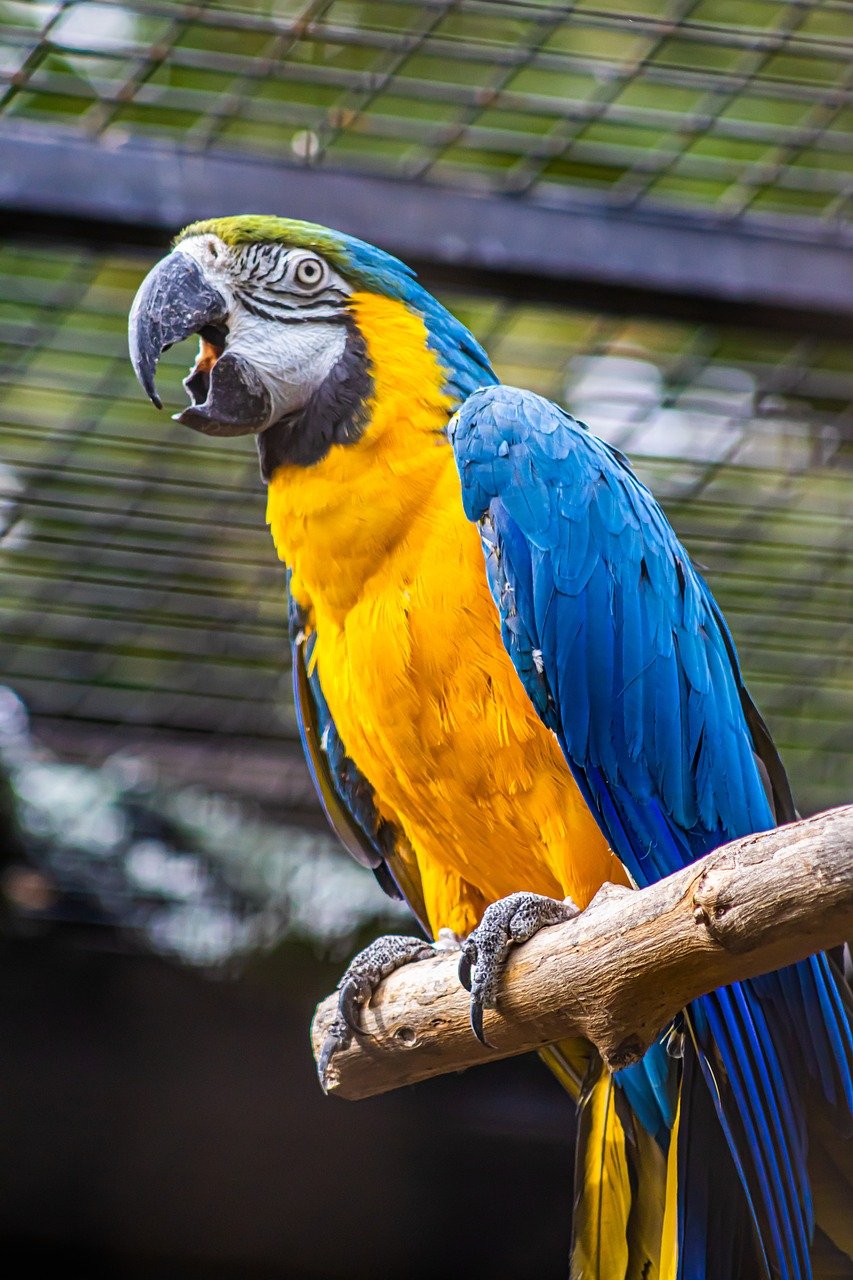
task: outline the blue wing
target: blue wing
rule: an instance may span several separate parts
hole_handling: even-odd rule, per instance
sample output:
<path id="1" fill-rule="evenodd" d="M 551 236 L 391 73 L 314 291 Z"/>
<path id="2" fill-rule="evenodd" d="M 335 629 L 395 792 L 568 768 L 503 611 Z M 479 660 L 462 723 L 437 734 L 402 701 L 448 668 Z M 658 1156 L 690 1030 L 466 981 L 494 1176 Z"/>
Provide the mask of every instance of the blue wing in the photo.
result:
<path id="1" fill-rule="evenodd" d="M 346 753 L 311 663 L 311 658 L 316 636 L 311 630 L 308 618 L 291 595 L 289 615 L 295 709 L 304 753 L 316 792 L 330 824 L 346 849 L 359 864 L 371 870 L 382 888 L 391 897 L 405 900 L 429 937 L 427 916 L 418 879 L 411 858 L 407 857 L 401 836 L 394 826 L 381 818 L 375 806 L 373 789 Z"/>
<path id="2" fill-rule="evenodd" d="M 637 480 L 625 458 L 549 402 L 527 392 L 499 386 L 478 391 L 467 400 L 450 426 L 467 516 L 480 523 L 490 584 L 501 617 L 505 644 L 538 712 L 557 735 L 572 773 L 612 847 L 640 886 L 660 879 L 726 841 L 794 816 L 787 780 L 766 729 L 746 692 L 731 637 L 715 602 L 649 491 Z M 853 1109 L 853 1046 L 849 1023 L 826 958 L 820 955 L 790 969 L 713 993 L 691 1006 L 690 1026 L 732 1155 L 759 1231 L 767 1265 L 783 1277 L 808 1276 L 812 1222 L 801 1085 L 807 1073 L 831 1104 Z M 689 1223 L 682 1222 L 681 1274 L 689 1275 L 691 1244 Z"/>

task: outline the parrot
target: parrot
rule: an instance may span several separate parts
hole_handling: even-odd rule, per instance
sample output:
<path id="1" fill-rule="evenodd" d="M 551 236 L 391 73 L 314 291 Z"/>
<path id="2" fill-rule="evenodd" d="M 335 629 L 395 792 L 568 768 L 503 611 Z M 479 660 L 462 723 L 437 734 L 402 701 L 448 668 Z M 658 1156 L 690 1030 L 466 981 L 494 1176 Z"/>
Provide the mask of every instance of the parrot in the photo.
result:
<path id="1" fill-rule="evenodd" d="M 205 219 L 186 228 L 139 286 L 129 317 L 129 354 L 141 387 L 160 409 L 154 374 L 163 351 L 190 337 L 200 340 L 177 421 L 209 437 L 254 435 L 266 494 L 266 519 L 286 575 L 294 696 L 302 743 L 319 799 L 344 846 L 391 896 L 406 900 L 424 935 L 380 938 L 352 961 L 339 986 L 339 1012 L 323 1052 L 320 1073 L 358 1028 L 357 1011 L 391 970 L 457 944 L 460 980 L 470 993 L 472 1032 L 485 1042 L 484 1013 L 498 1004 L 502 967 L 510 948 L 584 909 L 605 884 L 641 889 L 734 839 L 796 818 L 790 784 L 767 727 L 747 690 L 731 632 L 710 590 L 629 459 L 556 404 L 500 382 L 483 347 L 398 258 L 351 235 L 270 214 Z M 849 1198 L 853 1070 L 850 994 L 832 953 L 825 953 L 693 1000 L 640 1058 L 612 1071 L 589 1044 L 568 1040 L 542 1053 L 578 1106 L 571 1272 L 573 1280 L 792 1280 L 853 1275 L 853 1207 Z"/>

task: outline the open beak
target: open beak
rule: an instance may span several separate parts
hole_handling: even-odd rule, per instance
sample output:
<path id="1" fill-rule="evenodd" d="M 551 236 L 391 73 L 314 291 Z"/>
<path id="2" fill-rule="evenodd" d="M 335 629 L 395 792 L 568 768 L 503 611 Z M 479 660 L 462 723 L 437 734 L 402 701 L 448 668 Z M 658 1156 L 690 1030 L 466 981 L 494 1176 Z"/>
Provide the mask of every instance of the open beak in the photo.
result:
<path id="1" fill-rule="evenodd" d="M 228 308 L 225 297 L 207 281 L 199 265 L 188 255 L 176 249 L 153 268 L 138 290 L 129 316 L 129 345 L 131 361 L 141 385 L 157 408 L 163 407 L 155 386 L 155 372 L 161 354 L 174 344 L 196 333 L 202 338 L 198 358 L 184 384 L 192 403 L 175 417 L 177 421 L 211 436 L 232 436 L 253 433 L 269 425 L 272 409 L 271 397 L 259 375 L 246 358 L 227 350 L 228 331 L 226 327 Z"/>

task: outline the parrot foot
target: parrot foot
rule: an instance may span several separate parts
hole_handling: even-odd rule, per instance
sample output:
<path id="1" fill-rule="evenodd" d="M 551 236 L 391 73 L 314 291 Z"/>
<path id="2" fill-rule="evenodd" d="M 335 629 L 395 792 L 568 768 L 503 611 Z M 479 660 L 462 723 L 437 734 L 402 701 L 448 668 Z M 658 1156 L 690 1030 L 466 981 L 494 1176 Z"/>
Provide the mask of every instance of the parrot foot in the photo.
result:
<path id="1" fill-rule="evenodd" d="M 353 958 L 338 984 L 338 1009 L 326 1035 L 318 1062 L 318 1073 L 321 1085 L 325 1092 L 328 1068 L 335 1053 L 349 1045 L 354 1035 L 362 1033 L 358 1018 L 359 1009 L 367 1003 L 385 978 L 403 965 L 435 955 L 435 946 L 421 938 L 387 934 L 375 940 Z"/>
<path id="2" fill-rule="evenodd" d="M 581 910 L 568 898 L 561 901 L 531 893 L 517 892 L 489 906 L 477 927 L 462 944 L 459 971 L 460 982 L 471 993 L 470 1012 L 472 1030 L 481 1044 L 489 1045 L 483 1031 L 483 1009 L 496 1007 L 500 975 L 511 945 L 528 941 L 542 928 L 573 919 Z"/>

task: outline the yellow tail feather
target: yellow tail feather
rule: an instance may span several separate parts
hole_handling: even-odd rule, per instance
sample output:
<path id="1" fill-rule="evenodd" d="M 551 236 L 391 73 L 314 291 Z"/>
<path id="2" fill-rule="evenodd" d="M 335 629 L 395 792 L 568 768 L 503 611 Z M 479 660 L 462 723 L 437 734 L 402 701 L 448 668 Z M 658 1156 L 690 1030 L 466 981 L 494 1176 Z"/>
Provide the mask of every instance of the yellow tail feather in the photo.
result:
<path id="1" fill-rule="evenodd" d="M 626 1276 L 629 1258 L 628 1245 L 628 1225 L 632 1202 L 625 1134 L 616 1110 L 612 1075 L 598 1062 L 596 1077 L 585 1084 L 580 1103 L 575 1178 L 576 1191 L 571 1280 L 619 1280 Z"/>
<path id="2" fill-rule="evenodd" d="M 662 1234 L 660 1280 L 676 1280 L 677 1273 L 678 1253 L 677 1245 L 678 1213 L 677 1191 L 678 1187 L 677 1166 L 678 1139 L 681 1113 L 681 1099 L 679 1095 L 676 1111 L 675 1120 L 671 1133 L 666 1172 L 666 1186 Z"/>
<path id="3" fill-rule="evenodd" d="M 669 1158 L 640 1124 L 592 1046 L 583 1041 L 565 1041 L 539 1053 L 578 1105 L 578 1122 L 571 1280 L 674 1280 L 677 1268 L 677 1169 L 676 1165 L 677 1119 Z"/>
<path id="4" fill-rule="evenodd" d="M 668 1238 L 665 1233 L 665 1209 L 670 1197 L 668 1159 L 655 1140 L 632 1115 L 630 1123 L 628 1148 L 632 1178 L 633 1196 L 628 1226 L 629 1262 L 625 1280 L 660 1280 L 674 1272 L 663 1264 Z"/>
<path id="5" fill-rule="evenodd" d="M 565 1040 L 538 1051 L 538 1055 L 575 1103 L 579 1102 L 583 1085 L 590 1067 L 590 1063 L 596 1052 L 590 1042 L 578 1037 L 572 1040 Z"/>

